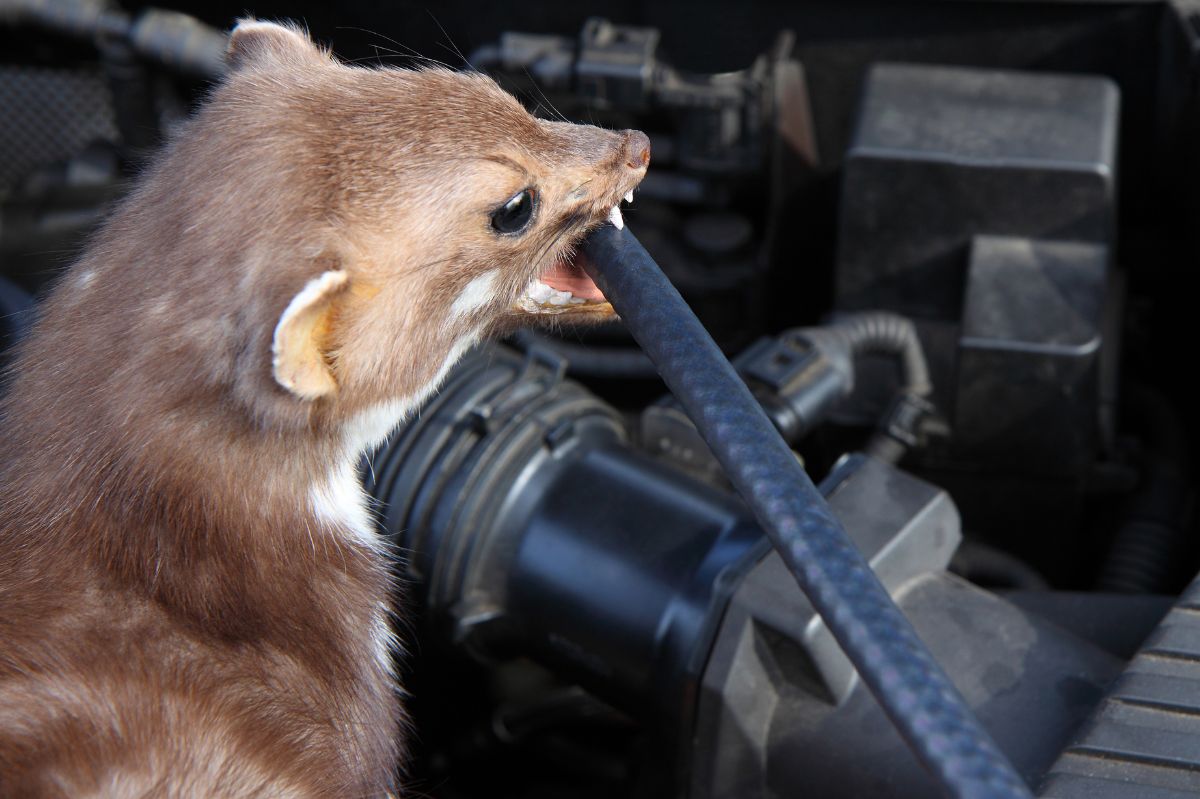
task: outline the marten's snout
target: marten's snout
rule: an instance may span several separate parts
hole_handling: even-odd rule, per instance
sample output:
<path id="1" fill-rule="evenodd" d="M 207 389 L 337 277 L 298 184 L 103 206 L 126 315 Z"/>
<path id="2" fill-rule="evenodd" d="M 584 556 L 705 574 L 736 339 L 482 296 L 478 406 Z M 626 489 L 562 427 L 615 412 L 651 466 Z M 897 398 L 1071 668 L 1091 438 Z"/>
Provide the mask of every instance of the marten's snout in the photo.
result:
<path id="1" fill-rule="evenodd" d="M 650 142 L 648 136 L 639 130 L 625 130 L 624 135 L 624 153 L 626 166 L 632 169 L 642 169 L 647 168 L 650 160 Z"/>

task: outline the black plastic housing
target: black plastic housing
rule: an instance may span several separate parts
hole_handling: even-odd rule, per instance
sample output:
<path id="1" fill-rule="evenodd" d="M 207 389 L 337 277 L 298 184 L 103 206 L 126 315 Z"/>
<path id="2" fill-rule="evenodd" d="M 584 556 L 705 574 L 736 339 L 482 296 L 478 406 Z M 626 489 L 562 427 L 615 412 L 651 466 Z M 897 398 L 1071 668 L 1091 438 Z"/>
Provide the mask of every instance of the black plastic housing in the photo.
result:
<path id="1" fill-rule="evenodd" d="M 535 349 L 524 356 L 502 346 L 488 346 L 467 357 L 435 399 L 373 456 L 365 477 L 369 492 L 379 501 L 386 535 L 408 556 L 401 570 L 420 587 L 417 598 L 429 620 L 480 658 L 528 654 L 640 719 L 651 720 L 673 740 L 691 716 L 696 687 L 720 613 L 737 578 L 768 550 L 762 533 L 740 502 L 628 448 L 616 413 L 575 383 L 562 379 L 562 363 Z"/>

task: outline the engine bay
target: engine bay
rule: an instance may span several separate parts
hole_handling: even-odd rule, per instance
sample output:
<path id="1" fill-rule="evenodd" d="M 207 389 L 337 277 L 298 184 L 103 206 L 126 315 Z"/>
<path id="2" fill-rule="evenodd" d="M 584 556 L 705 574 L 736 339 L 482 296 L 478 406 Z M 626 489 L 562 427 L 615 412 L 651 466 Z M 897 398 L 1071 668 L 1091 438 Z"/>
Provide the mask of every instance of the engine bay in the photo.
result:
<path id="1" fill-rule="evenodd" d="M 622 4 L 590 10 L 536 2 L 513 8 L 290 4 L 255 7 L 259 18 L 297 19 L 348 62 L 487 72 L 537 115 L 648 133 L 654 162 L 623 218 L 719 344 L 894 600 L 1020 775 L 1040 797 L 1172 797 L 1200 790 L 1200 566 L 1191 460 L 1198 442 L 1184 357 L 1196 284 L 1197 46 L 1196 8 L 1169 2 Z M 363 463 L 361 474 L 403 585 L 400 667 L 414 731 L 407 783 L 413 793 L 458 799 L 481 796 L 896 797 L 935 795 L 938 789 L 876 703 L 649 359 L 620 324 L 529 329 L 467 355 L 420 413 Z M 243 9 L 215 4 L 158 8 L 83 2 L 0 2 L 0 353 L 23 338 L 46 291 L 142 166 L 222 71 L 224 33 Z"/>

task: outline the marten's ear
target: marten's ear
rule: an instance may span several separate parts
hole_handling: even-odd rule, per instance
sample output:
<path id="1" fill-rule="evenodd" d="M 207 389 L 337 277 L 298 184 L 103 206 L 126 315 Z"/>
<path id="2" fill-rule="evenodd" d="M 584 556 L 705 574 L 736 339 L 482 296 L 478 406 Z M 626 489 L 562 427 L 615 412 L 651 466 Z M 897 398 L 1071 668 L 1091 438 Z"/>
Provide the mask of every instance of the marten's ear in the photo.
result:
<path id="1" fill-rule="evenodd" d="M 330 60 L 328 54 L 311 41 L 306 32 L 294 26 L 248 18 L 239 20 L 230 35 L 226 59 L 231 69 L 235 70 L 254 65 L 298 66 L 307 64 L 326 63 Z"/>
<path id="2" fill-rule="evenodd" d="M 301 399 L 313 400 L 334 394 L 337 389 L 326 346 L 332 318 L 338 299 L 348 287 L 348 274 L 341 270 L 330 270 L 309 281 L 301 291 L 295 295 L 281 316 L 275 328 L 272 349 L 273 378 L 284 388 Z"/>

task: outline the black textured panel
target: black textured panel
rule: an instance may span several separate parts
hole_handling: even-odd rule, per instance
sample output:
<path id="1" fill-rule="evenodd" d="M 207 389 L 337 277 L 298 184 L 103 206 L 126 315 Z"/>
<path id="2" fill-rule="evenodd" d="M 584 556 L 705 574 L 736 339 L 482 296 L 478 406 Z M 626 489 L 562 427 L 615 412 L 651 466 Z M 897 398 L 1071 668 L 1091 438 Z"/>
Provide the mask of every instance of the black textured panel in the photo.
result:
<path id="1" fill-rule="evenodd" d="M 0 188 L 10 186 L 40 166 L 67 159 L 95 140 L 118 141 L 110 96 L 104 77 L 99 71 L 71 70 L 24 66 L 5 66 L 0 69 Z"/>
<path id="2" fill-rule="evenodd" d="M 1050 799 L 1170 799 L 1200 794 L 1200 611 L 1200 579 L 1191 585 L 1112 686 L 1090 721 L 1059 759 L 1044 782 L 1040 796 Z"/>

